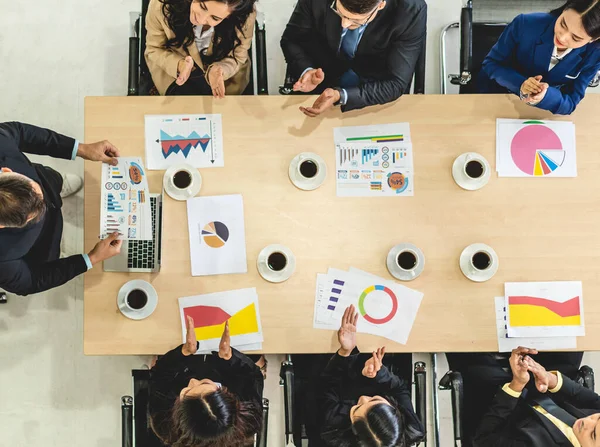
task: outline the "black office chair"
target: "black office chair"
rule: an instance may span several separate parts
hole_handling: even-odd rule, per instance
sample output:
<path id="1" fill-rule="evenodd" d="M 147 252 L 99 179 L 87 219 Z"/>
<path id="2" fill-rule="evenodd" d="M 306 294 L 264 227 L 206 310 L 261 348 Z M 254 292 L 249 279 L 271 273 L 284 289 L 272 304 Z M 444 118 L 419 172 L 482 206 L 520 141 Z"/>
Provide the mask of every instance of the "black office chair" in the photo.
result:
<path id="1" fill-rule="evenodd" d="M 415 68 L 415 72 L 413 77 L 414 85 L 414 94 L 425 94 L 425 77 L 426 55 L 426 38 L 423 42 L 422 49 Z M 293 86 L 297 80 L 289 74 L 289 69 L 286 68 L 286 73 L 283 85 L 279 89 L 279 93 L 283 95 L 305 94 L 301 92 L 293 92 Z M 404 93 L 410 95 L 413 82 L 411 81 L 408 85 Z"/>
<path id="2" fill-rule="evenodd" d="M 473 0 L 468 0 L 466 6 L 461 10 L 460 29 L 460 74 L 453 74 L 448 76 L 452 84 L 460 86 L 460 94 L 478 93 L 477 80 L 484 60 L 507 26 L 507 22 L 478 22 L 473 20 Z M 547 10 L 553 9 L 556 2 L 538 2 Z M 588 86 L 597 87 L 600 83 L 600 71 Z M 445 63 L 442 61 L 442 75 L 445 79 Z M 450 24 L 444 29 L 455 28 L 459 24 Z M 442 32 L 441 40 L 445 38 L 445 32 Z M 442 40 L 442 52 L 445 45 Z M 485 2 L 479 0 L 482 6 Z M 441 55 L 443 61 L 445 55 Z M 545 5 L 543 3 L 553 3 Z"/>
<path id="3" fill-rule="evenodd" d="M 320 375 L 324 369 L 332 354 L 302 354 L 300 355 L 288 355 L 280 370 L 280 385 L 283 386 L 284 394 L 285 424 L 285 446 L 291 442 L 296 446 L 302 446 L 302 439 L 307 439 L 310 447 L 322 447 L 322 442 L 319 435 L 320 429 L 316 407 L 316 390 Z M 415 362 L 414 367 L 415 401 L 416 413 L 426 428 L 427 423 L 426 392 L 426 365 L 422 362 Z M 386 354 L 385 364 L 393 372 L 401 377 L 409 377 L 412 371 L 406 369 L 401 357 L 391 354 Z"/>
<path id="4" fill-rule="evenodd" d="M 158 94 L 152 80 L 144 55 L 146 44 L 146 33 L 145 20 L 150 0 L 142 0 L 141 12 L 134 21 L 129 39 L 128 96 L 142 96 L 154 94 Z M 267 60 L 266 53 L 266 32 L 264 22 L 259 14 L 256 19 L 253 48 L 248 50 L 252 67 L 249 84 L 242 95 L 255 95 L 254 78 L 256 74 L 257 83 L 256 94 L 261 95 L 268 94 Z M 256 53 L 256 65 L 253 59 L 253 49 Z"/>
<path id="5" fill-rule="evenodd" d="M 150 426 L 148 410 L 149 390 L 150 370 L 145 369 L 143 370 L 132 370 L 133 388 L 133 397 L 129 396 L 123 396 L 121 400 L 122 418 L 122 447 L 164 447 L 164 445 L 154 434 Z M 255 443 L 255 447 L 267 447 L 267 437 L 268 423 L 269 403 L 268 399 L 263 399 L 263 423 L 260 430 L 257 434 Z"/>
<path id="6" fill-rule="evenodd" d="M 439 390 L 451 390 L 452 419 L 453 423 L 454 441 L 456 447 L 464 445 L 465 439 L 464 433 L 465 421 L 463 416 L 464 412 L 463 400 L 464 394 L 464 386 L 462 374 L 457 371 L 448 371 L 439 382 Z M 583 386 L 591 390 L 595 390 L 595 382 L 593 369 L 585 365 L 580 367 L 574 379 Z M 506 354 L 507 359 L 511 354 Z"/>

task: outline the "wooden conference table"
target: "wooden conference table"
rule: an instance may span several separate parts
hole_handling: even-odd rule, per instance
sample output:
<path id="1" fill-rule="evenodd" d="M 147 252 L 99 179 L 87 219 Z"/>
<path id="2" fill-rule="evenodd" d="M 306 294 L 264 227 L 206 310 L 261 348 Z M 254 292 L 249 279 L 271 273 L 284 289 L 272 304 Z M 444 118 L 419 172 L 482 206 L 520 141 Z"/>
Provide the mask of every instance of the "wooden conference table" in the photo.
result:
<path id="1" fill-rule="evenodd" d="M 600 95 L 588 95 L 572 117 L 557 117 L 523 104 L 515 96 L 428 96 L 404 96 L 395 104 L 342 114 L 336 110 L 316 119 L 304 118 L 297 106 L 312 103 L 313 97 L 229 97 L 221 101 L 195 97 L 88 97 L 85 102 L 85 142 L 108 139 L 120 149 L 122 156 L 144 156 L 144 114 L 221 113 L 223 117 L 225 168 L 202 169 L 203 183 L 200 195 L 242 194 L 244 199 L 248 274 L 191 277 L 186 205 L 165 197 L 163 266 L 159 274 L 104 273 L 100 264 L 85 274 L 84 350 L 87 355 L 137 354 L 161 354 L 182 342 L 178 297 L 256 286 L 264 334 L 264 353 L 303 353 L 332 352 L 337 346 L 336 332 L 312 329 L 316 276 L 331 267 L 346 269 L 353 266 L 393 280 L 384 265 L 389 248 L 398 243 L 410 242 L 423 249 L 426 259 L 425 273 L 407 285 L 425 294 L 407 346 L 365 334 L 358 334 L 358 347 L 365 352 L 384 344 L 389 352 L 497 351 L 494 297 L 503 295 L 503 284 L 508 281 L 582 280 L 584 285 L 586 336 L 578 339 L 578 350 L 600 350 L 600 131 L 598 127 Z M 495 169 L 495 118 L 528 118 L 570 120 L 576 122 L 578 178 L 564 179 L 497 178 L 495 172 L 485 189 L 467 193 L 454 183 L 450 166 L 458 155 L 471 150 L 483 154 Z M 414 148 L 415 196 L 396 198 L 336 198 L 333 127 L 409 121 Z M 151 282 L 160 296 L 155 314 L 140 322 L 122 317 L 116 305 L 117 292 L 124 283 L 137 277 Z M 500 268 L 494 279 L 478 285 L 465 278 L 458 267 L 459 254 L 467 245 L 477 242 L 488 243 L 499 254 Z M 278 285 L 266 282 L 257 273 L 256 260 L 261 249 L 274 242 L 289 246 L 297 258 L 296 273 L 287 281 Z M 288 179 L 288 166 L 293 157 L 303 151 L 313 151 L 325 158 L 329 172 L 324 185 L 312 192 L 298 191 Z M 99 228 L 101 165 L 85 162 L 85 248 L 88 252 L 98 240 Z M 164 171 L 149 171 L 150 192 L 160 192 Z"/>

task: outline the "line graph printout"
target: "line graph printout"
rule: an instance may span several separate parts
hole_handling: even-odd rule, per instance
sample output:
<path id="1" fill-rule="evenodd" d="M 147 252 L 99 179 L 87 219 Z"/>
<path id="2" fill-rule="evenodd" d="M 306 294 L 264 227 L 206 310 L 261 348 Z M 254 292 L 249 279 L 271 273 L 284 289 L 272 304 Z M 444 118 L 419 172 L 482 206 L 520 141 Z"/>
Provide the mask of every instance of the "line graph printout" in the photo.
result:
<path id="1" fill-rule="evenodd" d="M 211 115 L 145 115 L 145 140 L 147 167 L 151 170 L 164 170 L 175 164 L 185 163 L 197 168 L 214 167 L 224 167 L 222 127 L 221 114 Z"/>

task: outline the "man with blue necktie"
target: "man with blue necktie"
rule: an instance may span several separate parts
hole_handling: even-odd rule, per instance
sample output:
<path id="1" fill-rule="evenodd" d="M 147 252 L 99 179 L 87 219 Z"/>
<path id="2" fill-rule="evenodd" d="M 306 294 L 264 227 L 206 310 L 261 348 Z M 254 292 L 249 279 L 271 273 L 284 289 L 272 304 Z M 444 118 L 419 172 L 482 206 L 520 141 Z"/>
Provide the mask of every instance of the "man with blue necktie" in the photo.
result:
<path id="1" fill-rule="evenodd" d="M 388 103 L 397 99 L 405 92 L 413 76 L 416 64 L 425 43 L 427 14 L 427 6 L 424 0 L 332 0 L 299 0 L 281 39 L 281 46 L 288 65 L 288 73 L 298 81 L 294 84 L 293 91 L 321 93 L 313 106 L 299 109 L 308 116 L 315 117 L 335 105 L 340 105 L 342 111 L 350 111 L 372 105 Z"/>

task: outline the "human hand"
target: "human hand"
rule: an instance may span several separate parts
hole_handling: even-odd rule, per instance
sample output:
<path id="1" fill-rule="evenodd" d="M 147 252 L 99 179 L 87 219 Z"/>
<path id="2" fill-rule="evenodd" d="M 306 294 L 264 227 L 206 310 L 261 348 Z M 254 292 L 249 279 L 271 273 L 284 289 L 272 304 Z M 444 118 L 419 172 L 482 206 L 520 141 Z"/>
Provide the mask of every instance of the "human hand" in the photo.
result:
<path id="1" fill-rule="evenodd" d="M 218 354 L 220 358 L 227 360 L 231 359 L 232 355 L 232 352 L 230 344 L 230 334 L 229 325 L 228 321 L 226 321 L 222 337 L 219 346 L 219 350 Z"/>
<path id="2" fill-rule="evenodd" d="M 210 69 L 208 73 L 208 82 L 212 90 L 213 97 L 218 98 L 225 98 L 225 88 L 223 74 L 223 69 L 218 65 L 213 65 Z"/>
<path id="3" fill-rule="evenodd" d="M 342 318 L 340 328 L 338 331 L 338 340 L 340 344 L 339 354 L 345 357 L 349 356 L 355 347 L 356 345 L 356 326 L 358 318 L 358 313 L 353 305 L 349 305 L 345 310 Z"/>
<path id="4" fill-rule="evenodd" d="M 382 347 L 373 352 L 372 357 L 367 360 L 364 367 L 362 371 L 362 375 L 368 378 L 375 378 L 377 374 L 380 370 L 382 366 L 382 360 L 385 354 L 385 347 Z"/>
<path id="5" fill-rule="evenodd" d="M 558 384 L 558 379 L 556 375 L 549 372 L 541 365 L 534 360 L 529 356 L 525 356 L 524 361 L 527 366 L 528 370 L 534 375 L 535 383 L 536 387 L 539 392 L 544 393 L 550 389 L 554 389 Z"/>
<path id="6" fill-rule="evenodd" d="M 308 92 L 312 91 L 323 81 L 325 76 L 323 70 L 321 68 L 308 70 L 304 74 L 293 86 L 293 91 Z"/>
<path id="7" fill-rule="evenodd" d="M 178 66 L 178 76 L 176 80 L 176 84 L 180 86 L 184 84 L 188 80 L 194 66 L 194 62 L 191 56 L 187 56 L 186 58 L 179 61 Z"/>
<path id="8" fill-rule="evenodd" d="M 331 108 L 334 104 L 340 100 L 340 92 L 337 90 L 331 88 L 327 88 L 316 100 L 312 107 L 300 107 L 300 110 L 306 115 L 310 117 L 315 117 L 326 111 L 327 109 Z"/>
<path id="9" fill-rule="evenodd" d="M 521 92 L 526 95 L 535 95 L 541 92 L 543 88 L 541 84 L 542 76 L 538 74 L 538 76 L 527 78 L 523 83 L 521 87 Z"/>
<path id="10" fill-rule="evenodd" d="M 186 319 L 186 330 L 187 328 L 186 337 L 186 342 L 182 348 L 182 352 L 185 356 L 194 355 L 197 351 L 197 339 L 195 330 L 194 325 L 194 321 L 192 317 L 188 316 Z"/>
<path id="11" fill-rule="evenodd" d="M 88 256 L 92 265 L 96 264 L 114 256 L 120 253 L 122 242 L 121 240 L 117 240 L 119 233 L 118 232 L 114 232 L 104 239 L 98 242 L 93 249 L 89 252 Z"/>
<path id="12" fill-rule="evenodd" d="M 118 164 L 117 156 L 118 158 L 120 155 L 119 150 L 112 144 L 108 140 L 98 142 L 89 144 L 80 143 L 78 147 L 77 154 L 80 157 L 86 160 L 103 162 L 115 166 Z"/>
<path id="13" fill-rule="evenodd" d="M 530 380 L 530 376 L 528 370 L 528 365 L 524 362 L 524 357 L 530 354 L 536 355 L 538 350 L 521 347 L 518 347 L 512 351 L 509 361 L 513 376 L 510 388 L 518 392 L 522 391 Z"/>

